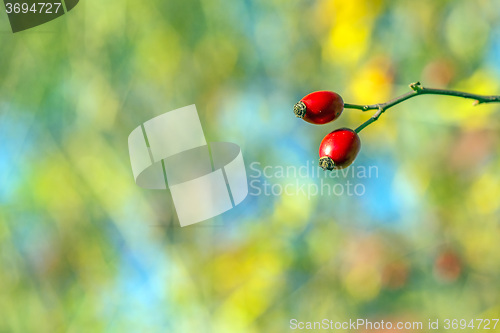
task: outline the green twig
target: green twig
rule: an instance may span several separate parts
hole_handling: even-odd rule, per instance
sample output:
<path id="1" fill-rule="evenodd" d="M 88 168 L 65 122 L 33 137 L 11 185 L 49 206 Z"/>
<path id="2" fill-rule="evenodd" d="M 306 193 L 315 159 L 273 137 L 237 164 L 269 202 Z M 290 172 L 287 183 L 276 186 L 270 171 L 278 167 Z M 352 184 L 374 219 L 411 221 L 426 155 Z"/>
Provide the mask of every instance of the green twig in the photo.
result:
<path id="1" fill-rule="evenodd" d="M 357 134 L 363 129 L 378 119 L 382 113 L 383 113 L 388 109 L 404 101 L 419 95 L 443 95 L 459 97 L 476 100 L 475 101 L 474 105 L 482 104 L 485 103 L 500 102 L 500 96 L 491 95 L 491 96 L 480 95 L 457 91 L 441 89 L 425 88 L 421 86 L 420 82 L 410 84 L 411 91 L 385 103 L 368 105 L 344 104 L 344 108 L 348 108 L 362 110 L 363 112 L 371 110 L 378 110 L 371 118 L 354 130 Z"/>

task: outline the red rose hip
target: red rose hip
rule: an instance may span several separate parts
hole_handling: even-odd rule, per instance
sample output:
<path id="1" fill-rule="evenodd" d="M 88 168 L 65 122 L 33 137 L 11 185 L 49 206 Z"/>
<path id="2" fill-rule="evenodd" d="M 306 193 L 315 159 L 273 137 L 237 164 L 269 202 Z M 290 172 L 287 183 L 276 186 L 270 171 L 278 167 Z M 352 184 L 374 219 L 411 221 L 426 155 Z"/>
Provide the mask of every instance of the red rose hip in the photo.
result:
<path id="1" fill-rule="evenodd" d="M 319 165 L 325 170 L 342 169 L 348 167 L 355 159 L 360 149 L 361 143 L 358 134 L 353 130 L 346 128 L 340 128 L 326 135 L 320 144 L 319 153 L 320 158 Z"/>
<path id="2" fill-rule="evenodd" d="M 329 91 L 317 91 L 307 95 L 294 105 L 294 112 L 297 117 L 302 118 L 306 121 L 313 124 L 324 124 L 332 121 L 339 117 L 343 111 L 344 105 L 343 99 L 337 93 Z"/>

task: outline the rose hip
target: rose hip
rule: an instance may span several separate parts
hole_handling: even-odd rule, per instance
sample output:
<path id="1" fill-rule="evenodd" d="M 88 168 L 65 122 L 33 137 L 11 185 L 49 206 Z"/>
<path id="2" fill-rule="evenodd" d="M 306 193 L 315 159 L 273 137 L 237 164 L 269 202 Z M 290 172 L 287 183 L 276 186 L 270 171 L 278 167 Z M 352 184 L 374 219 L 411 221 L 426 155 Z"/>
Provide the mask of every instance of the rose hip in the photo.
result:
<path id="1" fill-rule="evenodd" d="M 342 113 L 344 106 L 343 99 L 337 93 L 329 91 L 317 91 L 307 95 L 294 105 L 294 112 L 297 117 L 302 118 L 306 121 L 313 124 L 324 124 L 332 121 L 338 118 Z"/>
<path id="2" fill-rule="evenodd" d="M 319 164 L 324 170 L 341 169 L 348 167 L 355 159 L 360 149 L 361 143 L 358 134 L 353 130 L 346 128 L 340 128 L 326 135 L 320 144 L 319 153 L 320 159 Z"/>

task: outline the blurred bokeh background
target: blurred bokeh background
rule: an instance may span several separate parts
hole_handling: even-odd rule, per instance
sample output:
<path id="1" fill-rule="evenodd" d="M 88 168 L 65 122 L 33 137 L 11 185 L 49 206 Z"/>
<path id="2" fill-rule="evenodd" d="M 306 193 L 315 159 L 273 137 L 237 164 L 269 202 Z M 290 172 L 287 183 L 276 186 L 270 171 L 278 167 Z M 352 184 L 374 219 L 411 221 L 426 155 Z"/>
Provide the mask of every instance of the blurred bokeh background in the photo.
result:
<path id="1" fill-rule="evenodd" d="M 376 167 L 377 173 L 371 177 L 276 176 L 265 179 L 249 165 L 297 167 L 316 162 L 318 145 L 324 135 L 337 127 L 356 127 L 371 115 L 348 109 L 336 123 L 316 127 L 294 118 L 292 107 L 303 95 L 316 90 L 334 90 L 350 103 L 365 104 L 382 102 L 407 91 L 409 83 L 420 80 L 424 86 L 449 88 L 484 94 L 500 94 L 500 2 L 496 0 L 347 1 L 235 0 L 104 1 L 84 0 L 72 12 L 39 27 L 12 35 L 3 6 L 0 15 L 0 332 L 288 332 L 290 318 L 302 321 L 366 319 L 391 321 L 457 318 L 498 318 L 500 314 L 500 105 L 472 106 L 469 100 L 439 96 L 422 96 L 398 105 L 361 133 L 362 150 L 353 167 Z M 133 181 L 127 146 L 127 135 L 141 123 L 166 111 L 196 103 L 208 141 L 230 141 L 241 145 L 249 176 L 274 184 L 342 184 L 349 180 L 363 185 L 363 195 L 312 195 L 299 192 L 289 195 L 250 195 L 240 206 L 212 220 L 181 229 L 168 191 L 141 190 Z"/>

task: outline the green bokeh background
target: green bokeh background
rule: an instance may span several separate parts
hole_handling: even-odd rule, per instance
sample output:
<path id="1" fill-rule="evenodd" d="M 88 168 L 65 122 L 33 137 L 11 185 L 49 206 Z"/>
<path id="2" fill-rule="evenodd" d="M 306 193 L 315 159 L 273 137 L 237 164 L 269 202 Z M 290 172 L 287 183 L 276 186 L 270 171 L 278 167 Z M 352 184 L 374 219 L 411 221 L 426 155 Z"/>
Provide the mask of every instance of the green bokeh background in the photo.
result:
<path id="1" fill-rule="evenodd" d="M 366 319 L 390 321 L 423 321 L 450 318 L 500 318 L 500 109 L 498 105 L 471 106 L 470 101 L 440 96 L 423 96 L 394 107 L 361 133 L 362 150 L 353 167 L 376 167 L 377 175 L 370 178 L 271 177 L 266 181 L 275 185 L 355 182 L 364 185 L 364 195 L 250 195 L 240 206 L 210 221 L 180 229 L 169 192 L 140 189 L 133 181 L 127 146 L 128 133 L 146 120 L 176 108 L 196 103 L 208 141 L 230 141 L 241 145 L 250 180 L 266 180 L 249 166 L 302 166 L 317 160 L 317 146 L 324 135 L 337 127 L 355 127 L 371 115 L 348 109 L 336 123 L 316 127 L 293 117 L 292 105 L 311 90 L 334 90 L 350 103 L 367 104 L 381 102 L 407 91 L 409 83 L 419 80 L 426 86 L 450 88 L 485 94 L 500 94 L 500 2 L 495 0 L 404 1 L 334 0 L 310 1 L 273 0 L 121 1 L 84 0 L 66 15 L 38 27 L 13 35 L 3 6 L 0 15 L 0 332 L 288 332 L 290 318 L 302 321 Z"/>

